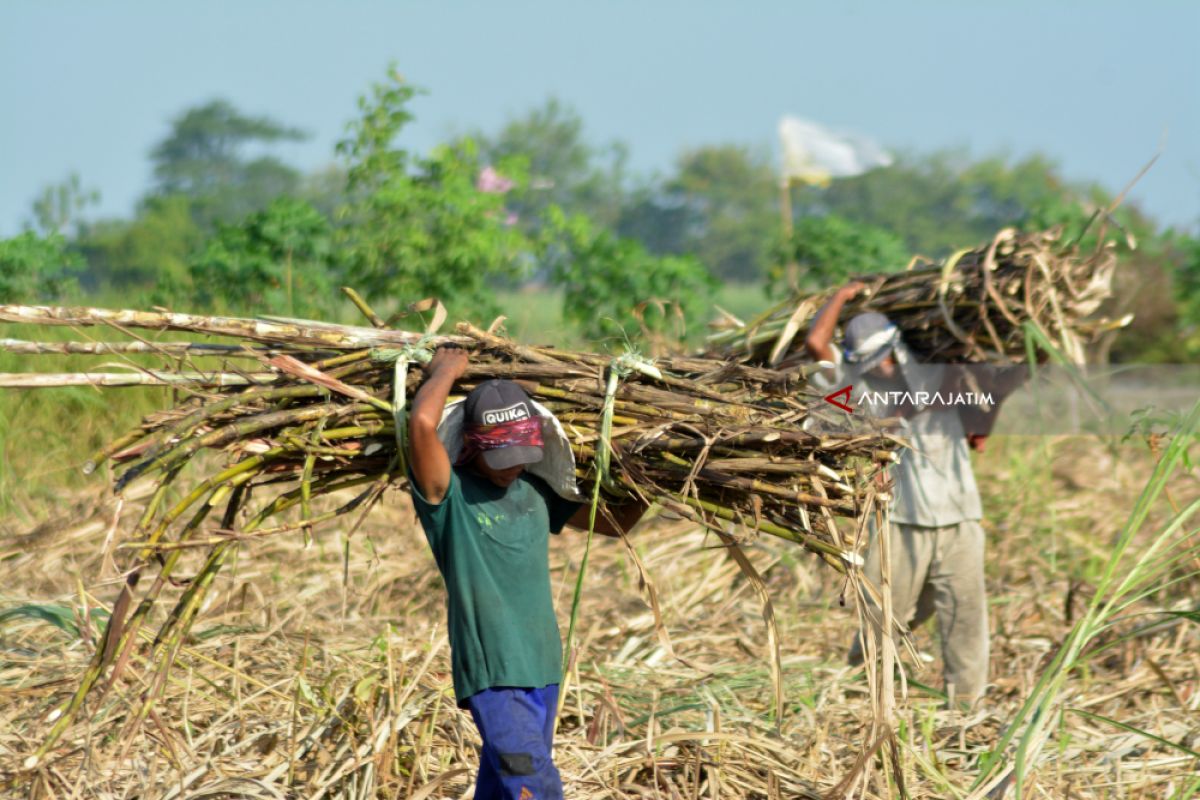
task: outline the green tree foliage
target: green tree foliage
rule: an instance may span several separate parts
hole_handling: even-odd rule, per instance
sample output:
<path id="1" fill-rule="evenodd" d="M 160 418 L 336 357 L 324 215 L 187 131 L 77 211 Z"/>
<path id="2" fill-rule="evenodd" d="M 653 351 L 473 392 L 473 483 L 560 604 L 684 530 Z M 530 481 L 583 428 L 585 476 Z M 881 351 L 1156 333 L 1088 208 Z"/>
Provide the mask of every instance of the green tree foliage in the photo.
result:
<path id="1" fill-rule="evenodd" d="M 1194 357 L 1200 354 L 1200 239 L 1181 235 L 1176 238 L 1175 244 L 1182 256 L 1177 281 L 1178 296 L 1180 300 L 1180 311 L 1183 323 L 1183 339 L 1188 355 Z"/>
<path id="2" fill-rule="evenodd" d="M 247 151 L 255 147 L 307 138 L 304 133 L 267 118 L 245 115 L 225 100 L 214 101 L 189 109 L 173 120 L 170 134 L 151 151 L 155 180 L 154 194 L 161 196 L 181 195 L 190 199 L 194 217 L 201 227 L 210 229 L 219 221 L 229 222 L 261 209 L 277 196 L 294 193 L 300 182 L 300 173 L 272 155 L 248 155 Z"/>
<path id="3" fill-rule="evenodd" d="M 778 241 L 780 227 L 775 176 L 768 157 L 749 148 L 727 145 L 695 149 L 684 154 L 677 163 L 675 173 L 656 191 L 645 188 L 635 192 L 622 217 L 619 232 L 642 240 L 650 250 L 660 253 L 691 254 L 700 259 L 715 276 L 723 280 L 745 282 L 761 280 L 765 276 Z"/>
<path id="4" fill-rule="evenodd" d="M 345 169 L 340 164 L 329 164 L 303 176 L 301 183 L 295 194 L 297 198 L 305 201 L 329 219 L 333 219 L 340 208 L 346 204 L 347 200 L 346 192 L 347 178 Z"/>
<path id="5" fill-rule="evenodd" d="M 626 147 L 616 142 L 599 148 L 585 141 L 583 120 L 575 109 L 551 97 L 541 106 L 531 110 L 523 116 L 511 119 L 493 137 L 480 133 L 474 135 L 484 164 L 496 164 L 516 158 L 523 159 L 528 163 L 529 183 L 509 198 L 509 207 L 517 214 L 522 227 L 535 231 L 544 211 L 554 204 L 571 213 L 581 213 L 606 226 L 614 225 L 619 217 L 622 198 L 622 183 L 627 155 Z"/>
<path id="6" fill-rule="evenodd" d="M 220 227 L 219 231 L 191 261 L 189 271 L 198 300 L 204 305 L 221 309 L 253 310 L 257 313 L 314 316 L 331 306 L 336 288 L 331 274 L 332 230 L 328 220 L 306 202 L 290 198 L 277 198 L 266 210 L 252 214 L 238 225 Z"/>
<path id="7" fill-rule="evenodd" d="M 270 153 L 303 133 L 265 117 L 248 115 L 220 100 L 193 107 L 172 120 L 170 132 L 152 151 L 155 185 L 132 219 L 82 223 L 79 216 L 96 198 L 74 175 L 42 192 L 33 206 L 33 223 L 39 233 L 3 242 L 5 293 L 20 300 L 50 296 L 67 288 L 82 253 L 89 267 L 78 279 L 87 290 L 117 289 L 132 302 L 203 302 L 236 311 L 317 314 L 340 282 L 356 286 L 383 309 L 436 295 L 457 315 L 486 321 L 497 311 L 493 291 L 536 276 L 562 288 L 569 306 L 565 316 L 592 335 L 636 334 L 643 326 L 630 310 L 649 300 L 677 301 L 691 326 L 705 321 L 712 274 L 723 281 L 780 286 L 789 258 L 797 262 L 802 288 L 838 283 L 855 273 L 900 268 L 912 253 L 934 258 L 986 240 L 1008 225 L 1031 231 L 1059 224 L 1086 249 L 1103 238 L 1138 241 L 1138 250 L 1124 253 L 1108 315 L 1136 314 L 1134 324 L 1112 340 L 1113 358 L 1185 359 L 1200 349 L 1200 247 L 1193 238 L 1166 235 L 1128 203 L 1108 215 L 1113 196 L 1094 185 L 1066 181 L 1055 163 L 1043 157 L 973 159 L 961 151 L 906 156 L 888 168 L 792 192 L 795 236 L 782 242 L 776 174 L 767 152 L 734 145 L 700 147 L 684 152 L 667 175 L 629 179 L 623 146 L 594 146 L 577 111 L 553 98 L 488 135 L 454 141 L 421 156 L 402 145 L 415 90 L 394 74 L 361 99 L 338 165 L 305 177 Z M 656 335 L 670 326 L 653 302 L 642 307 L 647 328 Z M 482 182 L 485 167 L 493 167 L 502 180 Z"/>
<path id="8" fill-rule="evenodd" d="M 1114 278 L 1114 293 L 1101 312 L 1112 318 L 1133 314 L 1132 322 L 1118 333 L 1106 336 L 1103 345 L 1114 362 L 1191 363 L 1200 355 L 1200 242 L 1188 235 L 1169 231 L 1164 234 L 1142 237 L 1137 250 L 1122 252 Z M 1137 222 L 1126 219 L 1127 227 L 1136 227 Z"/>
<path id="9" fill-rule="evenodd" d="M 188 263 L 220 223 L 233 223 L 267 207 L 275 197 L 294 194 L 301 189 L 301 174 L 275 157 L 254 152 L 267 145 L 305 138 L 303 133 L 263 117 L 246 116 L 224 100 L 217 100 L 189 109 L 171 121 L 171 132 L 150 152 L 156 182 L 132 220 L 106 220 L 79 227 L 76 242 L 88 265 L 82 282 L 89 290 L 112 289 L 151 293 L 142 296 L 155 302 L 174 302 L 191 296 Z M 53 187 L 40 198 L 34 213 L 49 224 L 75 214 L 88 196 L 74 179 L 61 187 Z"/>
<path id="10" fill-rule="evenodd" d="M 1071 214 L 1089 195 L 1089 188 L 1072 186 L 1061 177 L 1055 164 L 1042 156 L 1032 156 L 1014 163 L 1000 156 L 972 161 L 963 152 L 945 151 L 922 157 L 904 156 L 891 167 L 873 170 L 862 175 L 835 181 L 827 188 L 804 188 L 797 191 L 793 207 L 799 217 L 834 214 L 902 236 L 911 252 L 937 259 L 959 248 L 986 240 L 1003 227 L 1016 226 L 1025 229 L 1043 227 L 1053 218 Z"/>
<path id="11" fill-rule="evenodd" d="M 193 219 L 191 201 L 186 197 L 178 196 L 152 197 L 143 202 L 139 214 L 131 221 L 104 221 L 89 226 L 79 235 L 78 244 L 88 263 L 85 285 L 93 290 L 102 286 L 120 289 L 151 287 L 157 285 L 176 287 L 186 283 L 189 259 L 202 243 L 204 234 Z"/>
<path id="12" fill-rule="evenodd" d="M 341 213 L 344 253 L 350 282 L 372 299 L 410 302 L 426 297 L 438 297 L 456 313 L 480 319 L 497 311 L 490 287 L 496 279 L 513 278 L 527 271 L 531 244 L 512 220 L 503 193 L 481 191 L 476 185 L 480 169 L 477 147 L 469 139 L 436 148 L 430 156 L 417 156 L 400 147 L 396 141 L 403 128 L 413 118 L 408 106 L 416 91 L 393 71 L 390 81 L 373 87 L 370 96 L 360 99 L 360 118 L 351 125 L 350 137 L 339 144 L 339 150 L 347 159 L 349 204 Z M 522 163 L 513 158 L 495 166 L 519 187 L 526 182 Z"/>
<path id="13" fill-rule="evenodd" d="M 1195 341 L 1189 342 L 1185 299 L 1178 294 L 1179 253 L 1153 252 L 1156 248 L 1121 252 L 1118 268 L 1114 274 L 1113 295 L 1098 312 L 1111 319 L 1133 314 L 1132 322 L 1120 331 L 1104 337 L 1100 351 L 1103 359 L 1115 362 L 1181 363 L 1195 358 Z"/>
<path id="14" fill-rule="evenodd" d="M 35 227 L 42 232 L 48 234 L 65 234 L 71 226 L 77 229 L 81 226 L 80 215 L 89 207 L 99 202 L 101 196 L 97 190 L 84 188 L 77 173 L 71 173 L 67 179 L 59 183 L 45 186 L 33 203 L 32 210 Z"/>
<path id="15" fill-rule="evenodd" d="M 619 235 L 639 241 L 649 252 L 661 255 L 671 254 L 680 255 L 688 251 L 690 244 L 688 240 L 691 212 L 679 198 L 667 195 L 660 182 L 653 180 L 643 180 L 626 194 L 615 230 Z"/>
<path id="16" fill-rule="evenodd" d="M 700 328 L 707 320 L 716 283 L 701 263 L 689 256 L 657 256 L 650 253 L 639 243 L 598 227 L 583 215 L 568 216 L 555 206 L 547 210 L 541 241 L 544 261 L 549 267 L 551 284 L 563 290 L 563 316 L 591 338 L 636 339 L 643 333 L 679 338 L 688 331 Z"/>
<path id="17" fill-rule="evenodd" d="M 796 222 L 790 247 L 785 243 L 775 265 L 770 269 L 769 284 L 772 295 L 787 291 L 787 263 L 796 264 L 799 287 L 808 291 L 844 283 L 853 275 L 901 270 L 909 263 L 910 256 L 903 240 L 889 231 L 848 220 L 835 214 L 818 217 L 805 217 Z"/>
<path id="18" fill-rule="evenodd" d="M 72 288 L 75 274 L 81 269 L 83 262 L 77 253 L 71 252 L 62 234 L 52 233 L 43 237 L 32 231 L 27 231 L 14 237 L 0 241 L 0 303 L 25 303 L 57 299 Z"/>

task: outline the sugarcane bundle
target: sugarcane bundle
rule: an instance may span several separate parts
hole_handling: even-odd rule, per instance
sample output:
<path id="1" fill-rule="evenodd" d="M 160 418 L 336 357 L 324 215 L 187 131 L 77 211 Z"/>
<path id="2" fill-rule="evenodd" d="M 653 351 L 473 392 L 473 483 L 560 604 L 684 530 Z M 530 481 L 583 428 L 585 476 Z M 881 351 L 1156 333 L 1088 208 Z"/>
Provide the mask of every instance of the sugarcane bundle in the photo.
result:
<path id="1" fill-rule="evenodd" d="M 875 475 L 894 458 L 899 441 L 881 427 L 852 433 L 817 434 L 803 430 L 802 423 L 822 405 L 804 392 L 804 371 L 780 372 L 712 358 L 670 357 L 651 362 L 628 352 L 618 357 L 521 345 L 463 323 L 454 337 L 281 319 L 253 320 L 138 311 L 0 306 L 0 320 L 42 324 L 115 326 L 137 341 L 129 343 L 45 343 L 4 340 L 0 346 L 20 352 L 141 353 L 158 348 L 171 363 L 164 370 L 140 366 L 130 372 L 2 375 L 0 386 L 109 385 L 170 385 L 186 393 L 176 406 L 151 415 L 91 459 L 87 469 L 112 460 L 118 491 L 136 480 L 154 481 L 153 493 L 127 547 L 137 553 L 126 567 L 127 581 L 85 680 L 50 736 L 56 739 L 110 664 L 116 676 L 134 648 L 139 629 L 166 586 L 174 584 L 182 552 L 198 547 L 206 555 L 153 639 L 148 656 L 162 681 L 214 578 L 240 542 L 287 531 L 310 533 L 318 524 L 351 512 L 365 513 L 389 485 L 405 479 L 405 411 L 434 346 L 450 341 L 473 350 L 471 365 L 456 388 L 463 393 L 488 377 L 512 378 L 555 415 L 566 432 L 584 494 L 602 492 L 616 502 L 634 494 L 725 533 L 733 525 L 750 534 L 767 533 L 800 544 L 838 570 L 859 561 L 836 519 L 859 518 L 875 503 Z M 151 342 L 135 337 L 130 328 L 178 330 L 234 337 L 238 344 Z M 158 566 L 151 587 L 137 591 L 141 574 Z M 150 690 L 139 714 L 145 714 L 156 692 Z M 221 464 L 201 456 L 218 452 Z"/>
<path id="2" fill-rule="evenodd" d="M 1114 321 L 1091 317 L 1110 293 L 1116 258 L 1111 241 L 1084 254 L 1076 245 L 1063 245 L 1061 229 L 1024 234 L 1005 228 L 986 245 L 958 251 L 941 263 L 913 263 L 907 271 L 857 277 L 868 289 L 848 303 L 842 313 L 843 320 L 868 310 L 883 313 L 901 329 L 906 343 L 924 361 L 944 363 L 1014 363 L 1027 358 L 1027 330 L 1035 329 L 1039 338 L 1052 343 L 1076 364 L 1084 361 L 1084 343 L 1098 332 L 1127 324 L 1129 319 Z M 804 336 L 815 315 L 836 289 L 830 289 L 788 299 L 746 324 L 729 317 L 713 325 L 719 329 L 708 338 L 708 351 L 711 356 L 734 357 L 750 363 L 777 364 L 803 346 Z"/>

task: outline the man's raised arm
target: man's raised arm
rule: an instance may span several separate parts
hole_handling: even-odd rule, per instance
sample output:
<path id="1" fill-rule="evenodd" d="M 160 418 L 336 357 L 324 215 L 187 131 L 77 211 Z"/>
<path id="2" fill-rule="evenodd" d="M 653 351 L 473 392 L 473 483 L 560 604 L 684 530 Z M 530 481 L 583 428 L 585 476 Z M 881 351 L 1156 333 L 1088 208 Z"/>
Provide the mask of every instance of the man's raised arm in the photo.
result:
<path id="1" fill-rule="evenodd" d="M 855 281 L 839 288 L 820 310 L 815 318 L 805 339 L 805 347 L 810 356 L 819 361 L 833 361 L 834 357 L 831 341 L 842 309 L 846 302 L 856 296 L 866 288 L 865 284 Z"/>
<path id="2" fill-rule="evenodd" d="M 456 346 L 441 346 L 435 353 L 426 371 L 426 377 L 414 398 L 409 421 L 409 436 L 411 447 L 410 464 L 414 480 L 423 497 L 431 504 L 438 504 L 443 500 L 450 484 L 451 468 L 449 457 L 438 436 L 437 430 L 450 392 L 454 384 L 464 373 L 469 362 L 466 351 Z"/>

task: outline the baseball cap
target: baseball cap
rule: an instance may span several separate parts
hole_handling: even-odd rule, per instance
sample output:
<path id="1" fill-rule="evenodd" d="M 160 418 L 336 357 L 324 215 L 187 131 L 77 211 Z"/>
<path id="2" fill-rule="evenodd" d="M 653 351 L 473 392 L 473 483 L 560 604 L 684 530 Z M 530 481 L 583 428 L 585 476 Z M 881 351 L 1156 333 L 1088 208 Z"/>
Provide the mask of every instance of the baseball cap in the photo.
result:
<path id="1" fill-rule="evenodd" d="M 479 384 L 467 397 L 464 404 L 464 422 L 467 427 L 488 426 L 534 418 L 537 414 L 529 395 L 515 382 L 502 379 L 492 379 Z M 506 469 L 520 465 L 536 463 L 542 460 L 544 454 L 542 446 L 522 445 L 510 445 L 504 447 L 482 451 L 482 457 L 491 469 Z"/>
<path id="2" fill-rule="evenodd" d="M 863 372 L 868 372 L 882 362 L 891 352 L 899 340 L 899 329 L 884 315 L 877 312 L 868 312 L 857 315 L 850 320 L 845 327 L 844 346 L 845 360 Z"/>

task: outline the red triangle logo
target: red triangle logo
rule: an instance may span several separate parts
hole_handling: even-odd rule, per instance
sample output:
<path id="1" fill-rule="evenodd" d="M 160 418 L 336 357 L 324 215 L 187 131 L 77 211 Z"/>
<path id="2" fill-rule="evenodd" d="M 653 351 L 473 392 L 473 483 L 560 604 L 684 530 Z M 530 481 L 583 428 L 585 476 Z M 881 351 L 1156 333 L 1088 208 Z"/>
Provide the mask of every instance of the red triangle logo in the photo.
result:
<path id="1" fill-rule="evenodd" d="M 854 409 L 849 405 L 852 385 L 848 385 L 824 397 L 825 401 L 847 412 L 852 413 Z"/>

